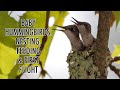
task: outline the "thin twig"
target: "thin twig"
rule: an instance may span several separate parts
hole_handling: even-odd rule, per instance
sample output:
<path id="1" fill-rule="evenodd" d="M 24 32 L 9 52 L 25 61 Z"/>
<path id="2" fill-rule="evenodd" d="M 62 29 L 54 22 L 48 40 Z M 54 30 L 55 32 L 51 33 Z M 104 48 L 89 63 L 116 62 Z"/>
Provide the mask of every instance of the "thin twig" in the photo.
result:
<path id="1" fill-rule="evenodd" d="M 41 60 L 39 60 L 39 64 L 41 68 L 41 70 L 40 74 L 43 74 L 43 77 L 45 73 L 46 74 L 52 79 L 52 78 L 48 73 L 47 71 L 43 69 L 43 66 Z M 48 27 L 50 14 L 50 11 L 47 11 L 46 14 L 46 18 L 45 27 L 47 30 Z M 43 49 L 47 40 L 47 36 L 44 36 L 42 39 L 42 43 L 40 49 L 41 53 Z M 39 55 L 41 54 L 37 55 L 37 56 L 41 56 Z M 39 74 L 39 76 L 40 76 L 40 75 Z"/>
<path id="2" fill-rule="evenodd" d="M 48 28 L 49 18 L 50 15 L 50 11 L 47 11 L 46 13 L 46 17 L 45 28 Z M 42 43 L 40 49 L 42 51 L 44 47 L 47 40 L 47 36 L 44 36 L 42 39 Z"/>

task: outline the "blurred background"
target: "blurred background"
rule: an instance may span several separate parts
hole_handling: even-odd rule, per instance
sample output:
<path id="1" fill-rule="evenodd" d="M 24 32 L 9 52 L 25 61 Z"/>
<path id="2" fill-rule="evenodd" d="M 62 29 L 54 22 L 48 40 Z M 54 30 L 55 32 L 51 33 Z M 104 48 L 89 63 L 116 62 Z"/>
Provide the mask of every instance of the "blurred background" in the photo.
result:
<path id="1" fill-rule="evenodd" d="M 56 31 L 52 42 L 50 47 L 48 56 L 45 64 L 45 68 L 44 68 L 50 75 L 53 79 L 67 79 L 69 78 L 68 65 L 66 61 L 67 60 L 67 56 L 71 49 L 70 43 L 67 37 L 63 32 L 57 31 Z M 96 16 L 94 11 L 68 11 L 69 13 L 66 17 L 64 21 L 63 26 L 64 26 L 68 25 L 73 24 L 70 20 L 72 20 L 71 16 L 78 20 L 81 21 L 87 22 L 91 24 L 92 34 L 93 34 L 95 38 L 97 34 L 98 18 L 98 13 Z M 120 23 L 116 29 L 116 22 L 114 22 L 113 26 L 111 28 L 109 40 L 109 48 L 112 53 L 114 49 L 115 44 L 116 45 L 120 45 L 120 39 L 119 41 L 120 35 Z M 38 78 L 39 74 L 41 70 L 40 66 L 38 69 L 39 72 L 36 74 L 30 74 L 26 73 L 22 75 L 21 79 L 34 79 Z M 25 12 L 26 11 L 13 11 L 10 16 L 14 18 L 17 21 L 19 21 L 20 17 L 18 16 L 22 16 Z M 108 68 L 108 79 L 118 79 L 118 76 L 112 71 Z M 54 23 L 54 18 L 52 17 L 50 17 L 49 22 L 49 26 L 52 26 Z M 119 68 L 120 68 L 120 64 L 114 63 L 115 66 Z M 45 79 L 49 79 L 51 78 L 47 75 L 46 74 Z"/>

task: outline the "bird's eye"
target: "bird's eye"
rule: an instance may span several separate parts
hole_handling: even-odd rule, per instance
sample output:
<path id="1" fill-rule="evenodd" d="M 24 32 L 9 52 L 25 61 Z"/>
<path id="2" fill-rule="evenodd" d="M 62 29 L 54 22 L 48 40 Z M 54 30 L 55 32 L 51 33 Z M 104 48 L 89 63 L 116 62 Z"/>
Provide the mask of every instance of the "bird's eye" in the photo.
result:
<path id="1" fill-rule="evenodd" d="M 75 29 L 73 28 L 70 29 L 72 30 L 70 31 L 75 32 Z"/>

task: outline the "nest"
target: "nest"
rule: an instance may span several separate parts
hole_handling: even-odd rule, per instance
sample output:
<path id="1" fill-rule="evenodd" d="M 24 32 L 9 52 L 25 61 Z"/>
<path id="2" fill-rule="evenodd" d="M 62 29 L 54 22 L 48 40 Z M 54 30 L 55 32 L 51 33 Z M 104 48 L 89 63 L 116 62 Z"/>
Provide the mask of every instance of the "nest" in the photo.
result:
<path id="1" fill-rule="evenodd" d="M 94 50 L 90 48 L 91 49 L 87 49 L 83 51 L 69 53 L 67 59 L 67 63 L 69 64 L 68 69 L 69 67 L 69 75 L 70 75 L 69 79 L 99 79 L 100 75 L 100 73 L 97 66 L 95 64 L 95 52 Z M 108 61 L 111 57 L 108 56 L 106 59 L 106 68 L 105 73 L 107 76 L 107 69 L 108 65 L 107 63 Z"/>

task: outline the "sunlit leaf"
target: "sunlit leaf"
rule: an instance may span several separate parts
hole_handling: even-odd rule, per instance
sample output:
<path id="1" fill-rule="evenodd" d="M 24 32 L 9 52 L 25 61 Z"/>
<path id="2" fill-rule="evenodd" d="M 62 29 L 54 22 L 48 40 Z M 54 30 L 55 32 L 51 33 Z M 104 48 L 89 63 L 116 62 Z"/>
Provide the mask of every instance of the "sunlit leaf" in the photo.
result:
<path id="1" fill-rule="evenodd" d="M 120 11 L 113 11 L 113 13 L 115 17 L 116 23 L 116 25 L 117 27 L 120 20 Z"/>
<path id="2" fill-rule="evenodd" d="M 20 55 L 16 55 L 16 53 L 15 49 L 8 47 L 1 43 L 0 44 L 0 52 L 1 50 L 0 55 L 0 65 L 1 73 L 5 75 L 8 75 L 13 67 L 14 67 L 16 61 L 19 56 Z"/>
<path id="3" fill-rule="evenodd" d="M 32 28 L 45 28 L 46 18 L 46 11 L 27 11 L 22 17 L 21 15 L 21 19 L 36 19 L 36 22 Z M 55 31 L 51 29 L 56 28 L 55 26 L 51 26 L 53 27 L 49 27 L 51 35 L 47 37 L 47 40 L 43 49 L 40 55 L 40 59 L 42 62 L 43 67 L 44 65 L 46 60 L 49 50 L 50 45 L 54 35 Z M 62 25 L 63 22 L 65 17 L 68 13 L 65 11 L 60 12 L 58 11 L 50 11 L 50 17 L 54 17 L 55 18 L 55 22 L 54 24 Z M 12 78 L 17 77 L 15 76 L 20 74 L 19 72 L 18 74 L 19 64 L 16 64 L 9 74 L 9 78 Z M 43 36 L 33 36 L 31 37 L 38 38 L 39 38 L 41 43 L 42 43 L 42 40 Z M 31 45 L 33 46 L 29 45 L 27 45 L 25 46 L 30 48 L 33 47 L 40 47 L 37 45 Z M 28 66 L 30 64 L 24 64 L 24 66 Z M 31 56 L 36 56 L 34 55 L 28 54 Z M 21 27 L 20 25 L 20 21 L 19 23 L 19 27 Z M 22 55 L 23 58 L 25 55 Z M 27 36 L 25 37 L 29 37 L 31 36 Z M 20 56 L 21 58 L 21 55 Z"/>
<path id="4" fill-rule="evenodd" d="M 25 13 L 23 17 L 25 18 L 23 19 L 27 18 L 25 19 L 36 19 L 36 24 L 35 22 L 34 28 L 45 28 L 46 18 L 46 11 L 29 11 Z M 44 67 L 45 60 L 46 60 L 49 49 L 52 39 L 54 35 L 54 30 L 51 29 L 56 27 L 54 27 L 53 25 L 53 27 L 49 27 L 51 31 L 50 34 L 51 32 L 51 36 L 49 36 L 47 37 L 47 41 L 45 45 L 43 50 L 42 51 L 40 55 L 40 59 L 42 62 L 42 63 Z M 55 18 L 55 24 L 62 25 L 63 22 L 65 17 L 67 14 L 67 12 L 65 11 L 61 12 L 57 11 L 50 11 L 50 18 L 51 16 Z M 39 36 L 38 39 L 39 37 L 41 44 L 42 42 L 42 40 L 43 36 Z"/>
<path id="5" fill-rule="evenodd" d="M 9 77 L 7 76 L 13 67 L 14 67 L 16 59 L 20 56 L 18 54 L 17 56 L 15 49 L 16 49 L 15 42 L 15 37 L 13 37 L 5 36 L 5 28 L 14 28 L 18 27 L 18 23 L 12 18 L 9 16 L 7 11 L 1 11 L 0 14 L 0 67 L 1 73 L 0 78 L 5 78 Z M 6 75 L 5 77 L 3 76 Z"/>
<path id="6" fill-rule="evenodd" d="M 1 11 L 0 14 L 0 42 L 6 45 L 7 46 L 15 49 L 16 48 L 15 43 L 15 37 L 11 37 L 5 36 L 5 28 L 14 28 L 18 27 L 18 23 L 12 18 L 9 16 L 7 11 Z"/>
<path id="7" fill-rule="evenodd" d="M 112 57 L 119 56 L 120 56 L 120 45 L 116 45 L 112 54 Z M 118 61 L 119 62 L 120 64 L 120 61 Z"/>
<path id="8" fill-rule="evenodd" d="M 8 79 L 8 75 L 6 75 L 0 74 L 0 79 Z"/>

